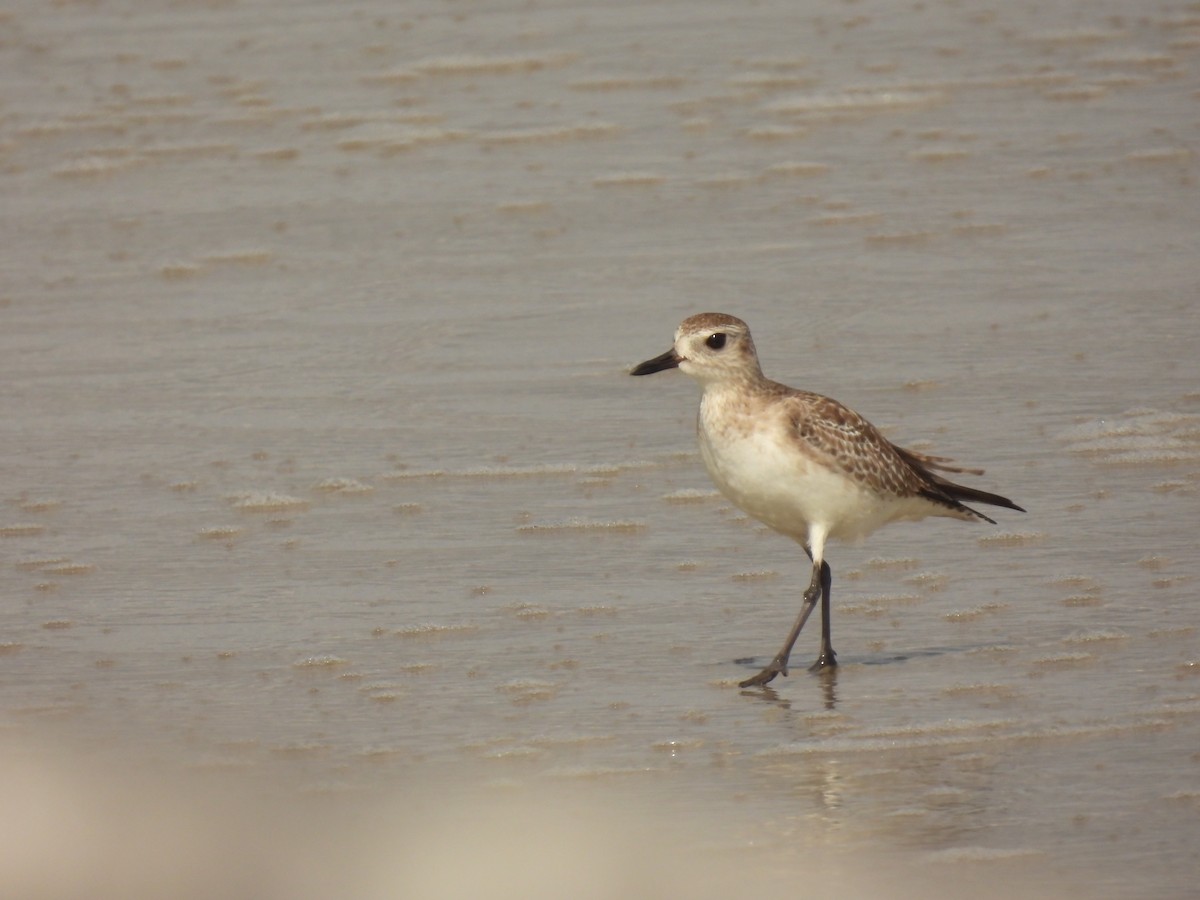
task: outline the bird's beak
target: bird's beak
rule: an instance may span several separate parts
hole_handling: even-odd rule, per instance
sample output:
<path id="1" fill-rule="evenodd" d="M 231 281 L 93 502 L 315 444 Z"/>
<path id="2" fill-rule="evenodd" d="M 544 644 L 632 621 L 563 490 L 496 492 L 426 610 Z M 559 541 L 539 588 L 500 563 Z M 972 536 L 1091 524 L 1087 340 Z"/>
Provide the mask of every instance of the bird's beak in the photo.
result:
<path id="1" fill-rule="evenodd" d="M 643 376 L 678 367 L 681 360 L 673 348 L 659 356 L 641 363 L 631 370 L 630 374 L 634 376 Z"/>

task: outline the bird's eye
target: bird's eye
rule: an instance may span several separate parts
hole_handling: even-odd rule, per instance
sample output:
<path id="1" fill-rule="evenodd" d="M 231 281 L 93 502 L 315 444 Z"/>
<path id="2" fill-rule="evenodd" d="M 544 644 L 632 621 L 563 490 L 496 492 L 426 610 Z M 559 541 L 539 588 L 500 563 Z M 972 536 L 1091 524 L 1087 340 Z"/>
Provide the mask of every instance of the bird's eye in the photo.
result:
<path id="1" fill-rule="evenodd" d="M 727 334 L 718 332 L 711 335 L 706 339 L 706 345 L 713 350 L 720 350 L 725 346 L 727 338 Z"/>

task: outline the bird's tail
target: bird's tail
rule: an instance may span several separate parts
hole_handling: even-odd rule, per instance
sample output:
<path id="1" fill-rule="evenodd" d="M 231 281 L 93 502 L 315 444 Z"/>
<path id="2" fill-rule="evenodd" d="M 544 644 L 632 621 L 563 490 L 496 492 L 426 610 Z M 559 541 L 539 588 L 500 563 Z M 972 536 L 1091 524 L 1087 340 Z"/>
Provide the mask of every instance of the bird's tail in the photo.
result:
<path id="1" fill-rule="evenodd" d="M 956 483 L 936 474 L 932 470 L 977 475 L 983 475 L 983 470 L 950 465 L 953 461 L 944 457 L 931 456 L 897 447 L 898 451 L 911 465 L 925 476 L 928 488 L 921 492 L 927 499 L 947 507 L 979 518 L 993 524 L 995 520 L 967 505 L 964 501 L 986 504 L 1026 512 L 1023 508 L 1011 500 L 1000 495 Z"/>

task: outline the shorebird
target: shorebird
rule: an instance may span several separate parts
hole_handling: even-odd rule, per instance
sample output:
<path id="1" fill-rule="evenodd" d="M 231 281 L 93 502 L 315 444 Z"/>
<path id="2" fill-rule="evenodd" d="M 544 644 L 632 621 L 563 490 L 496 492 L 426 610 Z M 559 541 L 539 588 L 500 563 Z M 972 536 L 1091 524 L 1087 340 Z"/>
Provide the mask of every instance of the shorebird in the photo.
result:
<path id="1" fill-rule="evenodd" d="M 755 676 L 739 683 L 741 687 L 766 685 L 778 675 L 787 675 L 790 652 L 819 598 L 821 602 L 822 632 L 819 656 L 810 671 L 837 665 L 831 642 L 830 603 L 831 569 L 824 557 L 827 539 L 857 540 L 892 522 L 938 516 L 996 524 L 992 518 L 964 504 L 968 501 L 1023 511 L 1022 507 L 1002 496 L 954 483 L 936 472 L 981 475 L 983 470 L 955 466 L 950 459 L 907 450 L 890 443 L 869 421 L 836 400 L 771 381 L 763 375 L 748 325 L 734 316 L 705 312 L 685 319 L 677 330 L 672 349 L 631 369 L 632 376 L 643 376 L 677 367 L 704 387 L 697 422 L 700 452 L 708 473 L 721 493 L 752 517 L 801 544 L 812 563 L 812 575 L 798 615 L 778 655 Z"/>

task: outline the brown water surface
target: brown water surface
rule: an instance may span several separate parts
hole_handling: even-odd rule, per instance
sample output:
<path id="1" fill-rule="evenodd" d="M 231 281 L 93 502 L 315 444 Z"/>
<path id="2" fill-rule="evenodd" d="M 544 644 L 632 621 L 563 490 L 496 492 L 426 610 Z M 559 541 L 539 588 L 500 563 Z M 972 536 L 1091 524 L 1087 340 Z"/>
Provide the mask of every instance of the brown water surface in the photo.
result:
<path id="1" fill-rule="evenodd" d="M 1192 2 L 1128 3 L 760 3 L 98 2 L 11 4 L 0 16 L 0 423 L 0 720 L 15 849 L 0 878 L 36 896 L 161 896 L 185 883 L 220 897 L 238 894 L 292 896 L 333 884 L 369 896 L 503 896 L 492 862 L 522 886 L 512 894 L 558 896 L 704 896 L 799 885 L 845 896 L 913 895 L 1183 897 L 1195 892 L 1200 811 L 1200 553 L 1200 253 L 1200 9 Z M 765 692 L 735 688 L 775 651 L 795 613 L 808 568 L 798 547 L 748 521 L 712 492 L 693 445 L 696 387 L 680 374 L 632 380 L 627 368 L 666 349 L 679 319 L 708 309 L 748 319 L 769 376 L 840 398 L 905 444 L 988 468 L 979 483 L 1026 506 L 991 528 L 941 520 L 887 529 L 862 546 L 833 546 L 836 678 L 794 673 Z M 173 835 L 143 854 L 143 830 Z M 129 780 L 128 763 L 161 774 Z M 805 634 L 795 662 L 817 652 Z"/>

